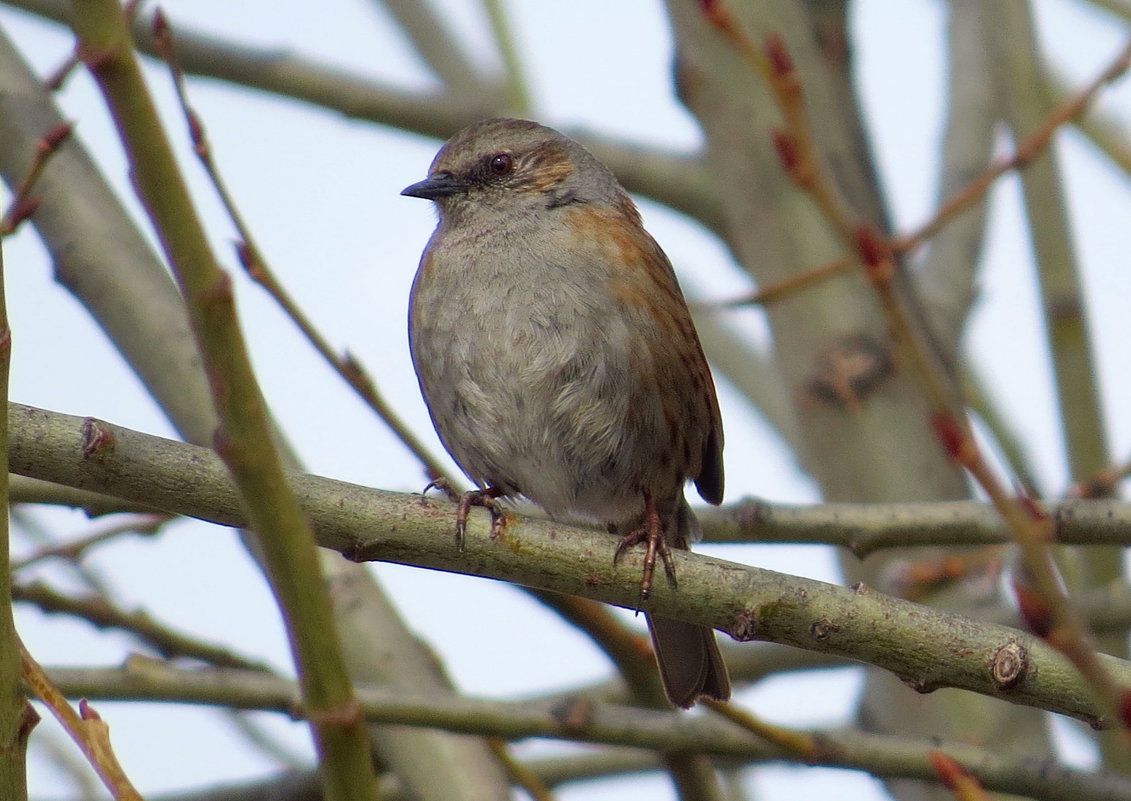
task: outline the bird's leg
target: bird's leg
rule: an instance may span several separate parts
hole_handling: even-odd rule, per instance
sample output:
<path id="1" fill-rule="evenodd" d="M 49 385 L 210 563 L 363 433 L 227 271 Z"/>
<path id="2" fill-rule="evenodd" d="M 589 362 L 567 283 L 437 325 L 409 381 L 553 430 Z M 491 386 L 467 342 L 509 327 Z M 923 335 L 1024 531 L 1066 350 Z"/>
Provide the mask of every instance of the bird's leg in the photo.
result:
<path id="1" fill-rule="evenodd" d="M 463 493 L 458 502 L 456 521 L 456 536 L 458 547 L 462 552 L 466 529 L 466 525 L 470 510 L 472 506 L 481 506 L 490 512 L 492 521 L 490 535 L 491 540 L 497 539 L 503 534 L 507 521 L 507 516 L 504 509 L 497 499 L 506 493 L 495 487 L 488 487 L 484 489 L 473 490 Z"/>
<path id="2" fill-rule="evenodd" d="M 446 479 L 442 478 L 429 483 L 424 490 L 424 494 L 433 488 L 442 490 L 452 502 L 457 503 L 456 528 L 455 536 L 459 550 L 463 551 L 467 520 L 472 506 L 479 506 L 485 508 L 490 512 L 492 520 L 490 538 L 494 540 L 501 536 L 505 529 L 507 521 L 506 512 L 497 499 L 505 494 L 503 490 L 490 486 L 484 489 L 477 489 L 461 493 L 456 492 Z"/>
<path id="3" fill-rule="evenodd" d="M 627 549 L 642 542 L 647 544 L 641 582 L 641 600 L 645 601 L 650 595 L 657 555 L 661 558 L 667 578 L 672 586 L 676 586 L 675 571 L 670 549 L 664 537 L 663 525 L 650 493 L 644 491 L 644 516 L 640 526 L 623 536 L 617 545 L 614 555 L 614 565 Z"/>

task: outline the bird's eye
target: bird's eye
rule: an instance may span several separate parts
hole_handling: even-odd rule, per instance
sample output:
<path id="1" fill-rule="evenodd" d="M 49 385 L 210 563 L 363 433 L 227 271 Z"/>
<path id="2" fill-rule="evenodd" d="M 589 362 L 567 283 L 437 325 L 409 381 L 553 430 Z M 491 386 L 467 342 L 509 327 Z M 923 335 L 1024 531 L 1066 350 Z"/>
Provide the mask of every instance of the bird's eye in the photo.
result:
<path id="1" fill-rule="evenodd" d="M 489 168 L 492 173 L 499 176 L 505 175 L 513 169 L 513 159 L 508 153 L 500 153 L 491 157 L 489 161 Z"/>

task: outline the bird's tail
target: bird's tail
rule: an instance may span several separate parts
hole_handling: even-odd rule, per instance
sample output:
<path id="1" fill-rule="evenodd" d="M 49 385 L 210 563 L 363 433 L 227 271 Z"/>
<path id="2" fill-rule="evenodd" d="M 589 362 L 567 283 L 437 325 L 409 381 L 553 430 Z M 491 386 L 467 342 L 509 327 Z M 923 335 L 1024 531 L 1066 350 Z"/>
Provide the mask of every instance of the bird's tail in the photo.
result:
<path id="1" fill-rule="evenodd" d="M 700 696 L 724 701 L 730 698 L 729 677 L 712 629 L 696 624 L 648 615 L 647 620 L 663 686 L 670 701 L 677 706 L 684 708 L 691 707 Z M 688 550 L 690 541 L 699 539 L 698 523 L 685 499 L 681 496 L 672 514 L 663 520 L 666 540 L 671 547 Z"/>

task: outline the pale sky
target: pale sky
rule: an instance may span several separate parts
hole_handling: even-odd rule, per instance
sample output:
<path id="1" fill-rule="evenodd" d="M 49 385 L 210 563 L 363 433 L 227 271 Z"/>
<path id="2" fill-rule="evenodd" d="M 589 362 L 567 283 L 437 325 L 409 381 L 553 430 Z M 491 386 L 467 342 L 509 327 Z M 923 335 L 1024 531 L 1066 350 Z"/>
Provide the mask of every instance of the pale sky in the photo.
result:
<path id="1" fill-rule="evenodd" d="M 399 189 L 423 177 L 439 143 L 212 82 L 192 81 L 192 101 L 205 120 L 219 163 L 274 270 L 333 344 L 357 354 L 403 417 L 441 454 L 411 372 L 405 330 L 408 287 L 435 217 L 428 204 L 399 196 Z M 587 128 L 636 140 L 692 148 L 700 141 L 696 123 L 675 100 L 670 84 L 671 40 L 659 1 L 541 3 L 512 0 L 513 23 L 541 121 L 559 128 Z M 436 649 L 463 690 L 482 696 L 537 693 L 608 675 L 608 663 L 588 642 L 506 585 L 380 564 L 375 570 L 413 628 Z M 944 3 L 909 0 L 857 0 L 853 22 L 861 85 L 883 177 L 901 230 L 929 217 L 934 198 L 945 86 Z M 11 396 L 16 401 L 168 435 L 173 431 L 82 310 L 51 278 L 50 265 L 32 230 L 28 228 L 4 246 L 14 351 Z M 144 606 L 161 619 L 290 669 L 272 600 L 231 530 L 179 522 L 157 541 L 122 541 L 95 554 L 90 562 L 112 579 L 126 607 Z M 262 292 L 238 275 L 237 298 L 261 383 L 280 424 L 311 472 L 384 488 L 418 492 L 426 480 L 404 450 L 329 372 Z M 1027 443 L 1046 486 L 1059 493 L 1066 480 L 1015 178 L 995 187 L 981 298 L 968 334 L 970 352 Z M 1058 139 L 1097 345 L 1109 429 L 1116 459 L 1131 454 L 1131 383 L 1127 382 L 1125 345 L 1130 339 L 1131 186 L 1071 132 Z M 410 85 L 425 86 L 427 75 L 367 3 L 174 0 L 163 5 L 174 23 L 302 53 Z M 99 703 L 127 771 L 144 793 L 189 788 L 206 776 L 215 781 L 265 775 L 272 767 L 211 711 Z M 724 383 L 720 388 L 727 438 L 727 500 L 751 494 L 789 503 L 817 500 L 814 488 L 775 438 Z M 666 249 L 690 298 L 728 298 L 750 286 L 719 243 L 695 224 L 644 201 L 645 224 Z M 1102 12 L 1080 13 L 1078 1 L 1036 0 L 1042 38 L 1052 62 L 1077 82 L 1088 79 L 1105 64 L 1126 37 Z M 850 713 L 859 676 L 844 671 L 766 682 L 739 698 L 765 717 L 798 726 L 837 725 Z M 127 639 L 21 609 L 16 622 L 33 653 L 45 664 L 118 664 L 128 649 Z M 851 772 L 766 767 L 752 775 L 759 799 L 880 798 L 872 778 Z M 62 96 L 67 114 L 138 217 L 115 136 L 88 78 L 80 74 Z M 238 274 L 230 245 L 233 235 L 188 150 L 165 72 L 149 71 L 220 258 Z M 840 580 L 830 553 L 815 547 L 702 547 L 722 557 L 828 581 Z M 69 33 L 3 10 L 0 22 L 42 74 L 52 69 L 71 49 Z M 560 792 L 563 801 L 672 798 L 666 778 L 633 778 Z M 452 0 L 443 6 L 481 49 L 488 36 L 473 3 Z M 40 756 L 34 760 L 30 788 L 38 797 L 58 797 L 70 789 Z M 261 718 L 298 753 L 310 753 L 306 728 L 265 714 Z M 89 524 L 78 514 L 34 512 L 59 535 L 75 535 Z M 1101 100 L 1131 125 L 1131 82 L 1125 81 Z M 765 340 L 759 312 L 734 312 L 735 322 Z M 533 744 L 521 749 L 542 752 L 560 745 Z"/>

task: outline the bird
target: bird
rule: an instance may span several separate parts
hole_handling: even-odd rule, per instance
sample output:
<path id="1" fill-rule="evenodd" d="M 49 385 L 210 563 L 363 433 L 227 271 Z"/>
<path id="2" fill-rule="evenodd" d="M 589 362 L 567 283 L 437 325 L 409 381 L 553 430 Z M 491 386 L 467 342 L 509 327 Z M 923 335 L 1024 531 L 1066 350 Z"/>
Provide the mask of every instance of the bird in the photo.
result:
<path id="1" fill-rule="evenodd" d="M 553 518 L 593 522 L 620 536 L 613 561 L 634 545 L 646 545 L 640 600 L 648 599 L 657 557 L 674 585 L 671 549 L 688 549 L 700 530 L 683 492 L 689 479 L 707 503 L 720 504 L 724 487 L 722 422 L 712 376 L 670 260 L 643 226 L 637 208 L 614 174 L 579 142 L 534 121 L 496 117 L 457 131 L 440 149 L 423 180 L 405 188 L 402 195 L 434 201 L 439 221 L 423 252 L 409 297 L 409 336 L 411 356 L 423 397 L 442 444 L 478 489 L 462 496 L 456 526 L 460 538 L 471 504 L 490 508 L 494 536 L 506 522 L 496 499 L 526 497 Z M 687 709 L 702 697 L 727 701 L 731 683 L 711 628 L 652 615 L 645 611 L 663 688 L 673 705 Z"/>

